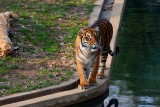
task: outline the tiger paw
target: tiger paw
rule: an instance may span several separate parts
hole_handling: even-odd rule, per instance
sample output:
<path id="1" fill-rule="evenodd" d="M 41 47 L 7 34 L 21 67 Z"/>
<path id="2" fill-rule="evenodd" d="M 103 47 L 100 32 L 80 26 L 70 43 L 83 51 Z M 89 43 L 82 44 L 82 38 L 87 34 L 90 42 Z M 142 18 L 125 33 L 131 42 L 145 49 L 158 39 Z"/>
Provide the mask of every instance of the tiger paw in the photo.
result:
<path id="1" fill-rule="evenodd" d="M 96 80 L 95 82 L 89 82 L 89 86 L 96 86 L 97 84 Z"/>
<path id="2" fill-rule="evenodd" d="M 97 77 L 99 79 L 104 79 L 105 76 L 103 75 L 98 74 Z"/>
<path id="3" fill-rule="evenodd" d="M 79 84 L 78 87 L 80 89 L 87 89 L 88 87 L 88 85 L 86 84 Z"/>
<path id="4" fill-rule="evenodd" d="M 96 86 L 97 85 L 96 78 L 90 78 L 88 82 L 89 86 Z"/>

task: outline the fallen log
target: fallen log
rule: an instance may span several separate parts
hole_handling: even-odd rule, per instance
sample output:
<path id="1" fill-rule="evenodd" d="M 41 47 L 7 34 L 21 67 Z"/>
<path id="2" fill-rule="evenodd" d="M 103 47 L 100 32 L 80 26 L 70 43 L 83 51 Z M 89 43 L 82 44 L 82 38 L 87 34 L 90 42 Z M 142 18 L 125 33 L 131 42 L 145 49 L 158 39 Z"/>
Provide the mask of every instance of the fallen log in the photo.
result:
<path id="1" fill-rule="evenodd" d="M 13 48 L 13 46 L 11 41 L 9 37 L 10 25 L 10 18 L 13 13 L 11 12 L 3 12 L 5 13 L 0 13 L 0 58 L 3 57 L 4 57 L 10 53 L 12 52 Z"/>

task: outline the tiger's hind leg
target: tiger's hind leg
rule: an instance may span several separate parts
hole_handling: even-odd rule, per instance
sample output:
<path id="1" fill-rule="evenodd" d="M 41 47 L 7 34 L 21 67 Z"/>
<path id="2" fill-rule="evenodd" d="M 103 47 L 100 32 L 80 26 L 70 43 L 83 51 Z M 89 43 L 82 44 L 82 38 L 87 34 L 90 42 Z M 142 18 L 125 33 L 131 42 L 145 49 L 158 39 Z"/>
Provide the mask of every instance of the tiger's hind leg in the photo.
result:
<path id="1" fill-rule="evenodd" d="M 104 71 L 106 67 L 106 62 L 108 55 L 108 49 L 103 49 L 100 56 L 99 67 L 97 77 L 99 79 L 103 79 L 105 75 L 104 76 Z"/>
<path id="2" fill-rule="evenodd" d="M 108 55 L 106 56 L 101 56 L 100 60 L 101 58 L 102 60 L 101 59 L 100 62 L 98 72 L 97 78 L 99 79 L 103 79 L 104 77 L 104 71 L 106 67 L 106 60 Z"/>
<path id="3" fill-rule="evenodd" d="M 99 66 L 97 78 L 102 79 L 104 78 L 104 71 L 106 67 L 106 62 L 108 55 L 108 53 L 113 57 L 117 56 L 119 53 L 119 47 L 117 46 L 115 50 L 115 52 L 111 52 L 113 51 L 109 48 L 111 47 L 103 48 L 103 49 L 101 53 Z"/>

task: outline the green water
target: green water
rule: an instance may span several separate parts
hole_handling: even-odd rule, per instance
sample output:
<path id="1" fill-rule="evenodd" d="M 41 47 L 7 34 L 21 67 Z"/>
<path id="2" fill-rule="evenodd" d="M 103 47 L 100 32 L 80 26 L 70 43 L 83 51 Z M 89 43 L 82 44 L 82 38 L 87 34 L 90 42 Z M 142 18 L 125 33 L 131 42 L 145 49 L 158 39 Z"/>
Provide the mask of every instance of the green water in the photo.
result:
<path id="1" fill-rule="evenodd" d="M 110 89 L 110 96 L 117 96 L 120 102 L 120 107 L 160 107 L 160 0 L 126 0 L 126 4 L 123 17 L 122 19 L 122 23 L 121 28 L 119 34 L 118 43 L 120 47 L 120 52 L 121 52 L 117 58 L 115 58 L 115 61 L 113 65 L 112 75 L 112 79 Z"/>

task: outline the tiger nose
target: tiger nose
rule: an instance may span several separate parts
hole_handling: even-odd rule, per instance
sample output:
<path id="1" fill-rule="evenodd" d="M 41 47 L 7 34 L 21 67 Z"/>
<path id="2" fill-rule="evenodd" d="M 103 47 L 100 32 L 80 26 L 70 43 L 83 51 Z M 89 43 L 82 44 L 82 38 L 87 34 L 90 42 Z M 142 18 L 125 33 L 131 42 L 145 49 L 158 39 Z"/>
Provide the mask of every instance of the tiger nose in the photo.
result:
<path id="1" fill-rule="evenodd" d="M 98 46 L 97 42 L 96 44 L 95 42 L 93 45 L 94 48 L 97 48 Z"/>

